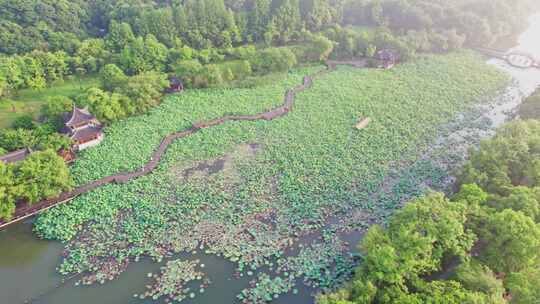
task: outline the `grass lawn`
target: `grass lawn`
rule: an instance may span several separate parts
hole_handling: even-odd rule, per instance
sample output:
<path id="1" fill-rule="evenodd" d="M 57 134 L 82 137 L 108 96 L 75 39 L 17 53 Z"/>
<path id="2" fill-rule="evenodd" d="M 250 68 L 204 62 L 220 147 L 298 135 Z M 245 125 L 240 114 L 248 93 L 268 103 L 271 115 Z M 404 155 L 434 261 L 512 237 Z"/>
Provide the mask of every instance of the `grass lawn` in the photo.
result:
<path id="1" fill-rule="evenodd" d="M 18 91 L 16 95 L 9 99 L 0 99 L 0 129 L 6 128 L 10 127 L 14 120 L 21 116 L 28 114 L 32 115 L 37 120 L 40 109 L 47 99 L 54 96 L 64 96 L 73 97 L 79 94 L 87 88 L 98 85 L 98 81 L 96 77 L 92 76 L 86 76 L 80 80 L 76 79 L 65 80 L 61 82 L 54 83 L 49 87 L 42 90 L 37 90 L 25 89 Z"/>

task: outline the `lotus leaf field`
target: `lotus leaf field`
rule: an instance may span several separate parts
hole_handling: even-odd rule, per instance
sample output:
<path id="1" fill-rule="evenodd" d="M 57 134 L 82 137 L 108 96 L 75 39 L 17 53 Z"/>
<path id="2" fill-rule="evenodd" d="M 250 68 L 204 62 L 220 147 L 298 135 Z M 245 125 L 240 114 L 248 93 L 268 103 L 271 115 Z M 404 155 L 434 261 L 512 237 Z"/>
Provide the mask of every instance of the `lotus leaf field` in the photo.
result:
<path id="1" fill-rule="evenodd" d="M 150 256 L 158 262 L 182 253 L 198 252 L 217 255 L 236 263 L 238 275 L 257 275 L 254 285 L 246 287 L 238 296 L 239 301 L 263 302 L 296 289 L 301 282 L 320 290 L 332 289 L 350 275 L 351 266 L 359 262 L 344 239 L 351 234 L 360 233 L 372 223 L 381 223 L 404 201 L 430 188 L 442 186 L 449 172 L 432 159 L 449 159 L 444 148 L 433 150 L 436 140 L 461 124 L 455 123 L 459 113 L 467 113 L 508 84 L 508 78 L 470 52 L 424 57 L 389 70 L 366 70 L 342 67 L 317 79 L 313 87 L 298 95 L 294 109 L 289 115 L 273 121 L 233 122 L 203 130 L 171 145 L 157 170 L 151 174 L 122 185 L 108 185 L 49 211 L 39 217 L 34 230 L 44 238 L 66 242 L 65 257 L 58 270 L 63 274 L 82 273 L 88 283 L 114 278 L 141 257 Z M 162 104 L 146 115 L 125 120 L 108 128 L 102 145 L 83 153 L 71 170 L 80 184 L 108 175 L 141 167 L 165 135 L 190 127 L 194 121 L 217 118 L 225 114 L 251 114 L 263 111 L 281 103 L 285 90 L 301 82 L 303 75 L 317 71 L 323 67 L 306 67 L 291 72 L 278 81 L 253 88 L 196 90 L 166 97 Z M 194 270 L 185 278 L 178 278 L 178 268 L 190 265 L 177 261 L 166 265 L 163 274 L 174 273 L 173 281 L 158 278 L 149 297 L 171 296 L 169 290 L 159 290 L 159 286 L 169 286 L 192 280 Z M 371 117 L 370 125 L 361 130 L 354 129 L 359 117 Z M 183 299 L 185 295 L 172 294 L 171 299 Z"/>

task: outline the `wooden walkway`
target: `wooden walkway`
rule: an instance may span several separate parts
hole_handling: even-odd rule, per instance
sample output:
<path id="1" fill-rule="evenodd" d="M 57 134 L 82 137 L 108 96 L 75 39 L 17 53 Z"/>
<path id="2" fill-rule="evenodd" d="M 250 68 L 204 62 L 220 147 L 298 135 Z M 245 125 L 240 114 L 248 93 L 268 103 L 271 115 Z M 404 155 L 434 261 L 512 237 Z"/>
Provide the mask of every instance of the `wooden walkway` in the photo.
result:
<path id="1" fill-rule="evenodd" d="M 227 115 L 217 119 L 193 123 L 192 128 L 167 135 L 161 142 L 159 146 L 153 153 L 149 162 L 136 171 L 108 176 L 81 186 L 69 192 L 64 192 L 57 197 L 44 200 L 31 206 L 25 206 L 17 209 L 11 221 L 0 221 L 0 229 L 33 216 L 51 208 L 65 203 L 82 194 L 111 183 L 123 184 L 137 178 L 148 174 L 157 168 L 162 157 L 171 143 L 175 140 L 189 136 L 203 129 L 223 124 L 230 121 L 250 121 L 263 120 L 270 121 L 287 115 L 293 108 L 295 102 L 296 94 L 302 92 L 311 87 L 315 79 L 336 69 L 337 65 L 348 65 L 359 68 L 365 67 L 365 60 L 360 60 L 356 61 L 326 61 L 326 68 L 315 73 L 304 77 L 302 84 L 286 91 L 282 105 L 268 111 L 252 115 Z"/>

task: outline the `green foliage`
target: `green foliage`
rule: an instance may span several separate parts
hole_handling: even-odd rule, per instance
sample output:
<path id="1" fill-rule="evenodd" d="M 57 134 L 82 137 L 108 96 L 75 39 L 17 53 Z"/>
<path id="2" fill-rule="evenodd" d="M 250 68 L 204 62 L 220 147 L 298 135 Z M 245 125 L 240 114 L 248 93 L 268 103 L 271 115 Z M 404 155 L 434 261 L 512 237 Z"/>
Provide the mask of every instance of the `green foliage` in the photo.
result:
<path id="1" fill-rule="evenodd" d="M 492 303 L 504 303 L 503 299 L 505 292 L 505 288 L 502 281 L 496 277 L 495 273 L 490 268 L 475 261 L 470 261 L 461 265 L 456 269 L 455 274 L 456 280 L 458 281 L 468 290 L 482 293 L 488 296 Z"/>
<path id="2" fill-rule="evenodd" d="M 72 112 L 73 108 L 73 101 L 69 98 L 65 96 L 56 96 L 48 98 L 46 103 L 41 107 L 41 113 L 42 117 L 46 119 L 46 121 L 54 125 L 56 130 L 60 131 L 64 127 L 64 123 L 63 114 Z"/>
<path id="3" fill-rule="evenodd" d="M 126 116 L 125 108 L 131 108 L 131 100 L 126 96 L 115 93 L 106 92 L 96 88 L 90 88 L 82 95 L 78 97 L 79 101 L 77 102 L 82 105 L 89 108 L 90 112 L 98 118 L 102 123 L 109 123 L 120 119 Z"/>
<path id="4" fill-rule="evenodd" d="M 459 180 L 459 184 L 476 183 L 487 192 L 504 195 L 508 193 L 508 190 L 514 186 L 537 186 L 540 181 L 540 152 L 537 147 L 540 147 L 540 122 L 536 121 L 517 121 L 508 124 L 501 129 L 493 140 L 486 141 L 482 143 L 479 151 L 471 153 L 471 161 L 466 164 L 460 176 Z"/>
<path id="5" fill-rule="evenodd" d="M 45 198 L 54 197 L 65 191 L 70 190 L 73 184 L 67 167 L 62 158 L 57 155 L 52 149 L 40 152 L 35 152 L 23 161 L 13 164 L 5 164 L 0 161 L 0 218 L 6 220 L 11 219 L 16 207 L 16 202 L 23 200 L 29 204 L 33 204 Z"/>
<path id="6" fill-rule="evenodd" d="M 156 281 L 152 287 L 142 295 L 141 294 L 140 299 L 149 298 L 156 300 L 163 297 L 170 301 L 180 302 L 187 298 L 191 291 L 186 285 L 195 281 L 202 281 L 204 276 L 202 272 L 197 270 L 200 264 L 200 260 L 190 261 L 175 260 L 167 262 L 166 266 L 161 268 L 161 273 L 156 277 Z M 204 281 L 208 281 L 206 278 Z"/>
<path id="7" fill-rule="evenodd" d="M 393 302 L 408 294 L 410 289 L 419 289 L 418 281 L 424 276 L 442 269 L 443 259 L 447 257 L 458 257 L 464 259 L 472 246 L 475 236 L 465 229 L 466 211 L 464 204 L 450 202 L 440 194 L 432 194 L 426 197 L 410 203 L 394 215 L 386 231 L 379 227 L 370 229 L 362 242 L 361 249 L 364 255 L 364 260 L 357 273 L 357 280 L 353 286 L 352 292 L 353 298 L 363 299 L 369 302 Z M 427 293 L 432 288 L 426 288 Z"/>
<path id="8" fill-rule="evenodd" d="M 142 37 L 138 37 L 126 46 L 121 52 L 119 60 L 119 64 L 126 73 L 133 75 L 144 72 L 155 71 L 164 71 L 165 65 L 168 55 L 168 50 L 165 45 L 161 44 L 154 36 L 149 34 L 143 39 Z"/>
<path id="9" fill-rule="evenodd" d="M 238 294 L 238 299 L 245 302 L 256 304 L 262 304 L 267 303 L 278 297 L 281 293 L 282 294 L 289 292 L 293 287 L 293 282 L 291 278 L 283 278 L 279 277 L 271 278 L 268 274 L 263 273 L 258 276 L 256 286 L 255 288 L 243 290 L 239 296 Z"/>
<path id="10" fill-rule="evenodd" d="M 128 97 L 130 101 L 129 103 L 124 103 L 124 109 L 127 115 L 130 115 L 134 113 L 145 113 L 152 107 L 159 104 L 165 88 L 169 87 L 169 83 L 167 79 L 167 75 L 159 72 L 145 72 L 128 78 L 123 86 L 115 88 L 115 92 Z"/>
<path id="11" fill-rule="evenodd" d="M 107 64 L 101 69 L 100 73 L 100 77 L 101 87 L 109 91 L 114 91 L 115 89 L 125 85 L 128 80 L 128 78 L 123 71 L 117 66 L 113 64 Z"/>
<path id="12" fill-rule="evenodd" d="M 540 262 L 540 226 L 529 217 L 522 212 L 506 209 L 493 215 L 488 222 L 489 227 L 486 235 L 479 235 L 486 244 L 482 253 L 481 260 L 492 269 L 497 272 L 509 273 L 512 272 L 518 272 L 536 265 Z"/>
<path id="13" fill-rule="evenodd" d="M 66 258 L 59 269 L 63 274 L 89 271 L 90 277 L 109 277 L 111 262 L 148 255 L 158 260 L 164 256 L 195 250 L 203 240 L 207 254 L 219 254 L 236 263 L 240 271 L 254 271 L 264 265 L 285 270 L 296 277 L 304 275 L 319 286 L 332 288 L 332 278 L 339 282 L 351 272 L 351 261 L 329 232 L 293 257 L 284 257 L 284 251 L 297 236 L 321 229 L 328 216 L 348 216 L 351 225 L 363 225 L 355 210 L 381 221 L 409 195 L 417 195 L 408 182 L 420 174 L 436 175 L 438 171 L 428 164 L 418 165 L 395 189 L 398 202 L 391 197 L 371 199 L 390 172 L 390 164 L 414 161 L 437 135 L 434 131 L 457 113 L 472 106 L 473 101 L 494 91 L 507 79 L 474 57 L 462 53 L 448 56 L 430 57 L 399 66 L 393 71 L 364 70 L 342 67 L 317 79 L 311 89 L 298 94 L 294 110 L 282 119 L 272 121 L 232 122 L 204 130 L 173 142 L 155 172 L 123 185 L 111 184 L 79 197 L 70 203 L 51 210 L 40 216 L 35 225 L 38 234 L 47 238 L 57 238 L 67 241 Z M 303 77 L 322 68 L 297 69 L 268 79 L 257 88 L 188 90 L 182 94 L 169 95 L 161 104 L 144 115 L 129 118 L 111 125 L 102 144 L 81 154 L 71 169 L 79 185 L 118 172 L 134 171 L 146 163 L 165 135 L 192 127 L 193 122 L 218 118 L 228 114 L 256 114 L 282 104 L 284 92 L 302 82 Z M 444 251 L 460 251 L 467 238 L 450 238 L 440 244 L 428 242 L 452 229 L 465 210 L 451 207 L 442 215 L 452 214 L 451 221 L 440 229 L 431 229 L 429 237 L 422 237 L 410 226 L 411 238 L 431 250 L 429 256 L 409 264 L 424 269 L 432 269 Z M 360 114 L 374 118 L 373 123 L 361 133 L 351 129 Z M 196 168 L 222 160 L 226 163 L 221 171 L 207 170 L 190 174 Z M 419 220 L 431 225 L 435 219 L 423 215 Z M 337 253 L 335 258 L 328 257 L 327 253 Z M 85 237 L 79 237 L 83 225 Z M 282 272 L 278 277 L 289 278 Z M 418 86 L 426 89 L 419 93 Z"/>
<path id="14" fill-rule="evenodd" d="M 28 115 L 23 115 L 14 120 L 12 124 L 12 128 L 15 129 L 25 129 L 30 130 L 35 128 L 35 124 L 33 119 L 32 116 Z"/>
<path id="15" fill-rule="evenodd" d="M 254 72 L 262 74 L 272 72 L 286 71 L 292 68 L 297 63 L 296 58 L 293 52 L 287 48 L 268 48 L 259 52 L 257 56 L 251 60 L 251 64 Z"/>
<path id="16" fill-rule="evenodd" d="M 510 303 L 523 303 L 528 304 L 537 302 L 540 296 L 540 289 L 537 287 L 540 286 L 540 270 L 537 268 L 532 268 L 516 273 L 512 273 L 505 279 L 505 283 L 512 298 Z"/>
<path id="17" fill-rule="evenodd" d="M 19 186 L 15 186 L 15 182 L 13 170 L 12 166 L 7 165 L 0 161 L 0 219 L 10 220 L 15 210 L 15 203 L 18 196 L 21 190 Z"/>
<path id="18" fill-rule="evenodd" d="M 72 186 L 72 181 L 67 166 L 61 157 L 51 150 L 32 153 L 26 160 L 16 165 L 15 170 L 15 183 L 23 189 L 19 197 L 31 204 L 33 204 L 45 198 L 55 197 L 64 191 L 70 190 Z"/>
<path id="19" fill-rule="evenodd" d="M 180 60 L 175 63 L 171 65 L 171 68 L 177 76 L 181 77 L 187 87 L 191 87 L 194 86 L 196 76 L 199 75 L 203 68 L 203 67 L 199 61 L 195 59 L 190 60 Z"/>
<path id="20" fill-rule="evenodd" d="M 521 119 L 539 119 L 540 117 L 540 90 L 537 90 L 537 91 L 523 101 L 519 108 L 519 115 Z"/>
<path id="21" fill-rule="evenodd" d="M 99 71 L 106 63 L 109 59 L 110 55 L 110 51 L 106 47 L 104 39 L 95 39 L 88 39 L 83 41 L 80 46 L 77 50 L 75 55 L 78 60 L 75 65 L 75 69 L 80 68 L 89 73 L 94 73 Z"/>
<path id="22" fill-rule="evenodd" d="M 520 122 L 510 122 L 498 131 L 495 137 L 482 143 L 479 150 L 473 152 L 463 171 L 460 189 L 449 204 L 462 207 L 464 211 L 463 227 L 467 233 L 474 234 L 477 239 L 475 246 L 466 248 L 459 256 L 475 256 L 461 261 L 449 259 L 445 267 L 428 276 L 419 276 L 409 281 L 404 280 L 405 275 L 415 274 L 411 270 L 401 271 L 405 267 L 412 264 L 401 261 L 417 248 L 422 248 L 422 243 L 413 241 L 403 242 L 398 237 L 412 235 L 404 229 L 396 229 L 395 222 L 404 223 L 420 229 L 420 236 L 429 235 L 429 229 L 423 228 L 425 220 L 417 221 L 415 212 L 412 217 L 402 217 L 411 204 L 395 214 L 386 230 L 376 227 L 370 229 L 363 241 L 365 260 L 357 271 L 356 278 L 346 290 L 320 299 L 321 303 L 337 303 L 341 300 L 351 300 L 355 303 L 378 303 L 410 301 L 424 303 L 534 303 L 537 298 L 537 288 L 539 276 L 537 270 L 540 264 L 540 226 L 537 222 L 539 210 L 538 191 L 535 179 L 529 176 L 536 176 L 534 165 L 538 156 L 537 145 L 537 121 Z M 437 217 L 436 225 L 445 226 L 443 218 Z M 447 229 L 448 234 L 455 236 L 455 231 Z M 412 257 L 416 264 L 422 259 Z M 442 255 L 448 259 L 452 255 Z M 440 240 L 434 240 L 437 246 Z M 424 249 L 419 252 L 430 252 Z"/>
<path id="23" fill-rule="evenodd" d="M 51 149 L 51 150 L 56 151 L 69 148 L 71 141 L 66 137 L 55 132 L 55 126 L 44 124 L 32 130 L 20 128 L 4 130 L 0 135 L 0 147 L 8 151 L 12 151 L 25 148 L 29 148 L 41 150 Z"/>
<path id="24" fill-rule="evenodd" d="M 108 49 L 118 52 L 122 50 L 132 43 L 135 39 L 135 36 L 132 30 L 130 25 L 127 23 L 120 23 L 114 20 L 113 20 L 109 26 L 109 30 L 106 38 L 106 42 Z"/>
<path id="25" fill-rule="evenodd" d="M 4 148 L 5 150 L 12 151 L 19 149 L 26 148 L 30 148 L 34 147 L 37 143 L 37 138 L 32 130 L 20 129 L 16 129 L 14 130 L 4 130 L 0 135 L 0 147 Z"/>
<path id="26" fill-rule="evenodd" d="M 57 133 L 49 133 L 41 136 L 38 144 L 36 148 L 40 150 L 53 150 L 51 151 L 69 150 L 73 143 L 70 138 L 64 135 Z"/>
<path id="27" fill-rule="evenodd" d="M 540 198 L 539 193 L 539 188 L 531 188 L 520 186 L 516 187 L 513 187 L 508 190 L 508 195 L 503 197 L 496 195 L 493 196 L 488 205 L 499 211 L 506 209 L 511 209 L 515 211 L 520 211 L 530 217 L 537 222 L 540 221 L 540 202 L 537 200 Z"/>
<path id="28" fill-rule="evenodd" d="M 310 62 L 325 61 L 330 55 L 334 49 L 334 43 L 326 37 L 321 35 L 314 35 L 307 32 L 302 32 L 303 39 L 302 44 L 290 47 L 295 54 L 299 62 Z"/>

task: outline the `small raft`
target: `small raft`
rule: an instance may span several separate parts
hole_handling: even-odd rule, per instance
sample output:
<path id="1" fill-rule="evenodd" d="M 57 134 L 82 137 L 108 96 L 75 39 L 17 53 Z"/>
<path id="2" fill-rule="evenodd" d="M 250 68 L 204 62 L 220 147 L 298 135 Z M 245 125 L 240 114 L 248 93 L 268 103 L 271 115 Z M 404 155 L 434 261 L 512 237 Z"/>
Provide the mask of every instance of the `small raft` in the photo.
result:
<path id="1" fill-rule="evenodd" d="M 360 118 L 355 126 L 355 128 L 359 130 L 363 129 L 367 127 L 371 121 L 371 118 L 367 117 L 368 118 Z"/>

